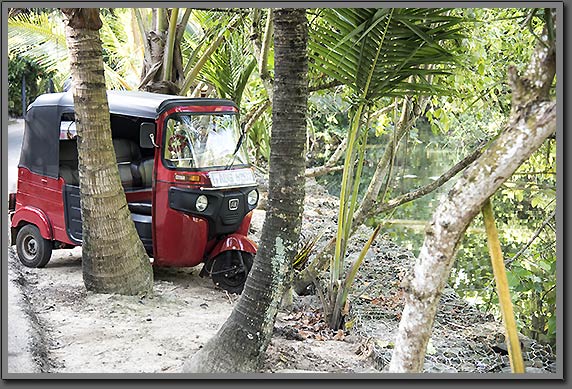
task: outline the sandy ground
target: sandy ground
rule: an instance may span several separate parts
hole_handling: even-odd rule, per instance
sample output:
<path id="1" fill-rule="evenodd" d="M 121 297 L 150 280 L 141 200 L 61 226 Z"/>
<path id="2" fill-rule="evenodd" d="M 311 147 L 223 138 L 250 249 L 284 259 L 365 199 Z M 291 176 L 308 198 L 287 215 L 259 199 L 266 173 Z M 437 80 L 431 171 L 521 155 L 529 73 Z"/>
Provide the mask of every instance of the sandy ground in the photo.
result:
<path id="1" fill-rule="evenodd" d="M 18 301 L 10 301 L 10 305 L 22 307 L 15 313 L 10 312 L 10 319 L 17 320 L 16 315 L 26 315 L 34 324 L 28 341 L 33 361 L 22 352 L 27 361 L 16 360 L 16 353 L 21 344 L 11 347 L 15 352 L 8 357 L 12 362 L 10 372 L 98 373 L 178 373 L 187 359 L 212 337 L 230 314 L 238 297 L 215 287 L 210 279 L 199 277 L 200 267 L 180 269 L 170 268 L 154 268 L 154 295 L 134 297 L 86 292 L 83 284 L 81 266 L 81 247 L 70 250 L 54 250 L 51 260 L 44 269 L 24 268 L 17 259 L 14 247 L 9 248 L 9 288 Z M 376 372 L 373 360 L 357 353 L 360 348 L 360 339 L 356 337 L 343 337 L 337 340 L 295 339 L 276 332 L 267 351 L 267 361 L 260 372 Z M 312 210 L 304 223 L 330 222 L 331 216 L 310 206 Z M 258 239 L 265 214 L 263 210 L 256 210 L 251 229 L 252 237 Z M 291 312 L 279 312 L 275 329 L 292 324 Z M 24 337 L 13 333 L 20 341 Z"/>
<path id="2" fill-rule="evenodd" d="M 218 329 L 230 314 L 237 297 L 215 288 L 211 281 L 198 277 L 198 269 L 159 269 L 155 271 L 154 296 L 130 297 L 86 292 L 82 282 L 80 249 L 58 251 L 45 269 L 23 269 L 11 253 L 10 264 L 15 274 L 20 272 L 25 280 L 23 287 L 33 308 L 33 314 L 42 325 L 42 332 L 35 342 L 44 341 L 47 351 L 41 370 L 58 373 L 179 373 L 184 362 L 206 342 Z M 282 372 L 290 370 L 305 370 L 339 372 L 374 371 L 371 361 L 363 361 L 355 352 L 359 345 L 345 341 L 299 341 L 275 337 L 267 352 L 270 362 L 265 365 L 265 372 Z M 28 362 L 29 372 L 37 372 L 39 368 Z M 285 313 L 280 313 L 277 325 L 284 321 Z M 26 366 L 19 366 L 19 371 L 24 372 Z M 36 348 L 41 344 L 32 344 Z"/>

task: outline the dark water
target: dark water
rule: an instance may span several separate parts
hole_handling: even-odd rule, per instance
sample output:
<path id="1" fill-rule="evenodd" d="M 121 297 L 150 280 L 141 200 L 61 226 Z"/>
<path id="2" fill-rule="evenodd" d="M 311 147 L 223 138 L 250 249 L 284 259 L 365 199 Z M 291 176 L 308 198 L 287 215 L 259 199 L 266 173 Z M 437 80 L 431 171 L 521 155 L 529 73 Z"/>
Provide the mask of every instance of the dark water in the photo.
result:
<path id="1" fill-rule="evenodd" d="M 391 182 L 387 192 L 386 200 L 397 197 L 402 194 L 431 183 L 463 157 L 459 149 L 448 144 L 447 136 L 433 134 L 426 123 L 421 123 L 418 129 L 414 130 L 407 140 L 403 139 L 396 153 L 394 163 Z M 453 185 L 451 181 L 432 193 L 399 207 L 393 211 L 380 215 L 381 219 L 389 219 L 382 231 L 392 237 L 395 242 L 409 249 L 417 255 L 423 241 L 423 232 L 425 223 L 430 219 L 438 203 L 440 195 L 446 192 Z M 388 139 L 383 137 L 377 138 L 370 136 L 367 149 L 360 188 L 360 197 L 364 194 L 375 171 L 376 166 L 385 149 Z M 317 180 L 333 195 L 339 196 L 342 174 L 340 172 L 321 177 Z"/>

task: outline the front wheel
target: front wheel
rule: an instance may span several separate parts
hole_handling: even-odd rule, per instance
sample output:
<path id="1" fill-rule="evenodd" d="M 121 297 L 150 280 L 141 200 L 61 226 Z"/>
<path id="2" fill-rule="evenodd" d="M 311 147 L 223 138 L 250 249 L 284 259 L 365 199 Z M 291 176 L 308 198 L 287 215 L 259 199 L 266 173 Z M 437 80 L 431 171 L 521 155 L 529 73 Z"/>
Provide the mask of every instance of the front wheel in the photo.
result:
<path id="1" fill-rule="evenodd" d="M 245 282 L 249 272 L 253 265 L 254 255 L 250 253 L 241 251 L 232 250 L 223 252 L 214 258 L 210 272 L 211 278 L 215 284 L 230 293 L 240 294 L 244 287 Z"/>
<path id="2" fill-rule="evenodd" d="M 18 232 L 16 239 L 16 247 L 19 259 L 23 266 L 40 268 L 45 266 L 50 261 L 52 250 L 52 242 L 42 237 L 38 228 L 34 225 L 29 224 L 22 227 Z"/>

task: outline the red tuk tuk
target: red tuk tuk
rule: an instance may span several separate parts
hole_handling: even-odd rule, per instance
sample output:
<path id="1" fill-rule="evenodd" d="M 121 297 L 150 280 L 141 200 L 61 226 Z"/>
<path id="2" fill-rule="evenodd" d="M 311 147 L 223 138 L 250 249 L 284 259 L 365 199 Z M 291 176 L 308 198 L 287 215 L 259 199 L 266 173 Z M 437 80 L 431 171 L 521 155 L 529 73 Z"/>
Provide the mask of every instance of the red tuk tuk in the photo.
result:
<path id="1" fill-rule="evenodd" d="M 238 120 L 238 108 L 232 101 L 221 99 L 194 98 L 130 91 L 108 91 L 113 142 L 122 184 L 137 232 L 155 266 L 191 267 L 204 263 L 201 276 L 210 275 L 215 284 L 231 292 L 240 293 L 258 247 L 247 236 L 252 213 L 258 202 L 257 184 L 248 162 L 243 133 Z M 27 267 L 43 267 L 49 262 L 52 250 L 82 245 L 82 222 L 80 205 L 77 144 L 75 137 L 74 108 L 72 93 L 67 92 L 40 95 L 27 111 L 18 173 L 17 192 L 10 194 L 11 233 L 20 261 Z"/>

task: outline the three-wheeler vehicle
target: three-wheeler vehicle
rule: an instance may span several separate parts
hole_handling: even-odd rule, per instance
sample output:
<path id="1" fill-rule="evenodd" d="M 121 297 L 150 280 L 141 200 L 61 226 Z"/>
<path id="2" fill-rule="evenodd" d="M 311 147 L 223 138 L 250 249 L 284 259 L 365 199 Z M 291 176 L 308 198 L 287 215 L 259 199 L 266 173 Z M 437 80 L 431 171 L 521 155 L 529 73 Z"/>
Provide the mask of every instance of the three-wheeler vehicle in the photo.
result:
<path id="1" fill-rule="evenodd" d="M 123 188 L 137 232 L 155 266 L 178 267 L 192 267 L 204 263 L 201 276 L 209 275 L 220 288 L 236 293 L 241 292 L 257 249 L 256 244 L 247 237 L 253 211 L 258 203 L 257 183 L 249 165 L 244 140 L 245 134 L 239 123 L 237 106 L 234 102 L 223 99 L 193 98 L 133 91 L 108 91 L 112 138 Z M 29 267 L 43 267 L 48 263 L 53 249 L 71 248 L 82 244 L 82 223 L 79 188 L 77 137 L 75 129 L 73 95 L 69 92 L 40 95 L 29 107 L 26 114 L 24 134 L 18 170 L 17 193 L 10 193 L 11 237 L 21 263 Z"/>

